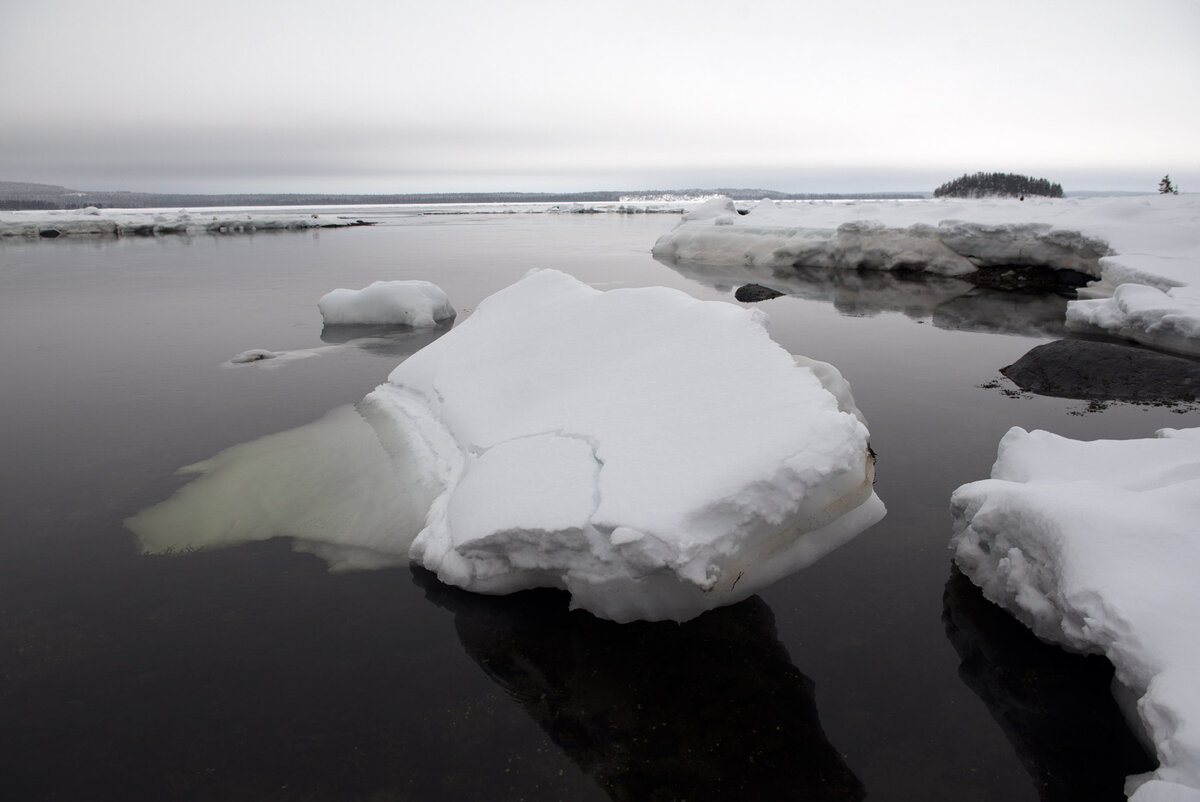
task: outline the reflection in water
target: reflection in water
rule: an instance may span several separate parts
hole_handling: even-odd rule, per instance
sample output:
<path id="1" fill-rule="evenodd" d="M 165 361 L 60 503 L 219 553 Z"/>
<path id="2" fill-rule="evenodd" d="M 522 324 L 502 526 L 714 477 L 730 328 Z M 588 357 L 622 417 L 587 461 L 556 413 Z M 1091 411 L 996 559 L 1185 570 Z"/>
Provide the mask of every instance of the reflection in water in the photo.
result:
<path id="1" fill-rule="evenodd" d="M 983 288 L 965 280 L 926 273 L 866 270 L 833 270 L 813 268 L 774 268 L 763 266 L 715 266 L 678 263 L 660 259 L 662 263 L 689 279 L 721 291 L 732 291 L 738 286 L 751 282 L 797 297 L 831 303 L 842 315 L 869 316 L 885 312 L 898 312 L 915 319 L 931 319 L 936 326 L 947 329 L 991 332 L 1032 336 L 1061 336 L 1067 300 L 1056 295 L 1037 295 Z"/>
<path id="2" fill-rule="evenodd" d="M 414 578 L 432 601 L 454 613 L 457 632 L 466 652 L 529 713 L 554 741 L 615 800 L 784 800 L 861 800 L 865 790 L 823 733 L 815 707 L 813 682 L 796 669 L 778 639 L 771 609 L 757 596 L 681 624 L 666 622 L 617 624 L 567 609 L 558 591 L 529 591 L 505 597 L 478 596 L 439 583 L 431 573 L 414 567 Z"/>
<path id="3" fill-rule="evenodd" d="M 947 636 L 961 658 L 959 676 L 985 703 L 1009 739 L 1044 802 L 1070 800 L 1124 800 L 1123 786 L 1126 775 L 1153 770 L 1155 764 L 1138 742 L 1120 712 L 1111 692 L 1113 668 L 1103 657 L 1073 654 L 1040 641 L 1026 628 L 989 600 L 958 570 L 954 569 L 945 587 L 943 615 Z"/>
<path id="4" fill-rule="evenodd" d="M 323 342 L 333 345 L 352 345 L 374 353 L 387 356 L 406 357 L 418 351 L 450 330 L 455 321 L 451 318 L 434 327 L 419 328 L 391 325 L 324 325 L 320 337 Z"/>

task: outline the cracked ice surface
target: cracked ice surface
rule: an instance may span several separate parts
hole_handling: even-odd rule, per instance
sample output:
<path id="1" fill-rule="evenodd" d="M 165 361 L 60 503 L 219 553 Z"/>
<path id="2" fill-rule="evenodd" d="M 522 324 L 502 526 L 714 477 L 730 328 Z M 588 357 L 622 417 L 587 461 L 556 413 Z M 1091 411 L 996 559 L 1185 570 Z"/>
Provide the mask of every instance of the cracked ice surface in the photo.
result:
<path id="1" fill-rule="evenodd" d="M 1160 764 L 1155 773 L 1131 778 L 1126 785 L 1134 802 L 1200 801 L 1200 583 L 1200 429 L 1162 429 L 1153 439 L 1076 441 L 1045 432 L 1013 428 L 1002 438 L 990 478 L 958 487 L 951 500 L 955 533 L 951 541 L 955 562 L 989 599 L 1005 608 L 1042 638 L 1076 651 L 1102 653 L 1113 663 L 1119 683 L 1136 698 L 1136 715 Z"/>
<path id="2" fill-rule="evenodd" d="M 883 505 L 874 494 L 867 436 L 844 379 L 830 365 L 795 360 L 768 337 L 764 314 L 725 303 L 703 302 L 666 288 L 595 290 L 557 271 L 538 271 L 487 299 L 467 321 L 404 362 L 358 406 L 388 450 L 388 437 L 421 444 L 442 487 L 409 554 L 448 583 L 478 592 L 505 593 L 542 585 L 569 590 L 573 605 L 614 620 L 687 619 L 716 606 L 733 603 L 819 558 L 883 517 Z"/>

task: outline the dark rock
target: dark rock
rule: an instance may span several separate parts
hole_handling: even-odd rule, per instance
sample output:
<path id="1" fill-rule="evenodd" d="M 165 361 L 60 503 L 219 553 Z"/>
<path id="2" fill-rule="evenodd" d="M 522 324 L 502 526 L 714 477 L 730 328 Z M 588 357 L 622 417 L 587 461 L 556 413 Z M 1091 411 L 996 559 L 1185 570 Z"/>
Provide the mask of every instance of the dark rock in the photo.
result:
<path id="1" fill-rule="evenodd" d="M 768 300 L 784 295 L 784 293 L 780 292 L 758 284 L 748 284 L 738 288 L 735 293 L 736 300 L 746 303 L 751 303 Z"/>
<path id="2" fill-rule="evenodd" d="M 44 229 L 39 231 L 39 236 L 42 238 L 57 238 L 61 236 L 61 232 L 55 229 Z"/>
<path id="3" fill-rule="evenodd" d="M 1114 400 L 1148 402 L 1195 401 L 1200 395 L 1200 361 L 1164 354 L 1137 347 L 1098 341 L 1067 339 L 1037 346 L 1015 363 L 1001 369 L 1001 373 L 1025 390 L 1041 395 L 1088 400 Z"/>

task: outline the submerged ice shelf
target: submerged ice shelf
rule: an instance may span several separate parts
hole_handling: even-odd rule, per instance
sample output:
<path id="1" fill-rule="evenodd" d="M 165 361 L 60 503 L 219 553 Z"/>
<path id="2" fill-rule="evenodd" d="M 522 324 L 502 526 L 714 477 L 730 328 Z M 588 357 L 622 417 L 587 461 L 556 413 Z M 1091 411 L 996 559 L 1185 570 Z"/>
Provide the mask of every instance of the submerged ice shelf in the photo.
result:
<path id="1" fill-rule="evenodd" d="M 1130 339 L 1164 350 L 1200 355 L 1200 198 L 1173 195 L 1123 198 L 941 200 L 849 203 L 811 202 L 779 204 L 766 200 L 741 215 L 729 199 L 715 199 L 686 215 L 680 225 L 657 240 L 653 252 L 660 261 L 689 266 L 747 268 L 758 274 L 752 280 L 762 282 L 762 270 L 777 272 L 784 284 L 795 269 L 917 271 L 948 277 L 968 276 L 983 268 L 1046 268 L 1072 271 L 1093 277 L 1085 299 L 1068 303 L 1065 324 L 1075 330 Z"/>
<path id="2" fill-rule="evenodd" d="M 692 618 L 707 609 L 733 603 L 818 559 L 882 518 L 885 509 L 874 492 L 868 433 L 843 377 L 831 365 L 791 356 L 769 338 L 763 313 L 722 302 L 704 302 L 666 288 L 596 290 L 562 273 L 539 270 L 483 301 L 470 318 L 406 360 L 353 410 L 337 412 L 322 422 L 239 446 L 189 469 L 200 476 L 168 500 L 128 520 L 146 551 L 198 548 L 287 534 L 341 568 L 415 560 L 448 583 L 482 593 L 507 593 L 530 587 L 556 587 L 570 592 L 572 605 L 618 621 Z"/>
<path id="3" fill-rule="evenodd" d="M 1129 714 L 1139 722 L 1160 765 L 1154 773 L 1130 778 L 1126 788 L 1134 802 L 1200 801 L 1200 583 L 1200 429 L 1163 429 L 1152 439 L 1080 442 L 1045 432 L 1014 428 L 1002 439 L 990 478 L 957 488 L 951 502 L 955 533 L 950 543 L 956 563 L 989 599 L 1005 608 L 1042 638 L 1076 651 L 1104 654 L 1116 668 L 1116 678 L 1137 706 Z"/>

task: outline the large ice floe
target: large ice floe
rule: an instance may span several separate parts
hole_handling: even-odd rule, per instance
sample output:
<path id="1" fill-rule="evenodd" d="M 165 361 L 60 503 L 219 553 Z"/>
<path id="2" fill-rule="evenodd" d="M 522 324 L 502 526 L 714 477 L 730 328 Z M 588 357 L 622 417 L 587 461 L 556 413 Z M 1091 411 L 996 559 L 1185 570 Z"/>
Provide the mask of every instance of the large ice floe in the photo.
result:
<path id="1" fill-rule="evenodd" d="M 776 203 L 765 199 L 742 215 L 728 199 L 713 199 L 685 216 L 680 225 L 657 240 L 652 252 L 660 261 L 696 268 L 752 271 L 754 281 L 771 286 L 763 270 L 776 274 L 787 292 L 787 282 L 797 270 L 919 271 L 942 277 L 977 277 L 980 271 L 1010 272 L 1009 280 L 1017 284 L 1030 267 L 1090 275 L 1092 281 L 1066 309 L 1066 325 L 1073 330 L 1132 339 L 1160 349 L 1193 354 L 1200 353 L 1200 197 L 1170 195 L 1074 199 L 999 199 Z"/>
<path id="2" fill-rule="evenodd" d="M 1200 801 L 1200 581 L 1200 429 L 1161 429 L 1153 439 L 1076 441 L 1045 432 L 1013 428 L 1002 438 L 990 478 L 957 488 L 951 502 L 955 533 L 951 541 L 955 562 L 989 599 L 1005 608 L 1042 638 L 1075 651 L 1104 654 L 1116 668 L 1117 692 L 1160 764 L 1155 772 L 1130 778 L 1125 789 L 1135 802 Z"/>
<path id="3" fill-rule="evenodd" d="M 341 568 L 414 559 L 447 583 L 481 593 L 502 594 L 536 586 L 566 589 L 574 606 L 617 621 L 691 618 L 708 609 L 736 602 L 818 559 L 882 518 L 885 509 L 874 492 L 868 433 L 845 381 L 833 366 L 790 355 L 769 337 L 764 313 L 723 302 L 705 302 L 663 287 L 598 291 L 558 271 L 536 271 L 482 302 L 470 318 L 410 357 L 352 410 L 339 410 L 323 421 L 236 447 L 187 470 L 200 476 L 170 499 L 128 520 L 146 552 L 184 550 L 287 534 Z"/>
<path id="4" fill-rule="evenodd" d="M 362 290 L 335 289 L 318 300 L 318 307 L 326 325 L 337 326 L 383 324 L 418 327 L 431 327 L 454 318 L 456 313 L 445 292 L 435 284 L 422 280 L 403 280 L 399 281 L 377 281 Z"/>

